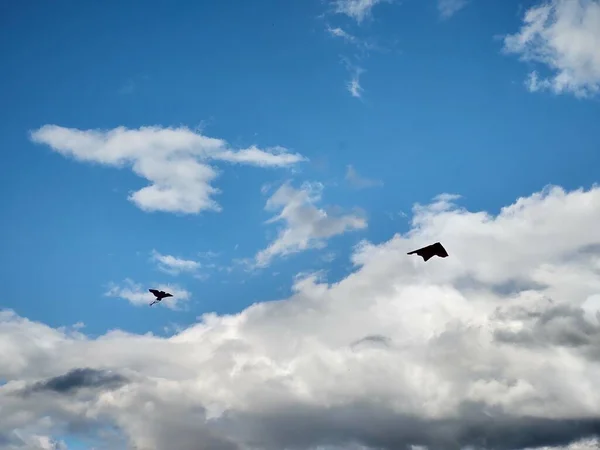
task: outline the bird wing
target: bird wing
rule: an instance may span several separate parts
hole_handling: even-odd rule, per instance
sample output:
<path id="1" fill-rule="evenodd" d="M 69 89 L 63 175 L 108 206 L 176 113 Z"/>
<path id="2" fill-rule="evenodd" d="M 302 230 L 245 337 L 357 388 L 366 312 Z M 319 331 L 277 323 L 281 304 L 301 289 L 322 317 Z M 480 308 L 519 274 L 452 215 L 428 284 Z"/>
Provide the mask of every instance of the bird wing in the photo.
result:
<path id="1" fill-rule="evenodd" d="M 162 292 L 155 289 L 149 289 L 149 293 L 150 292 L 156 296 L 158 297 L 160 294 Z"/>
<path id="2" fill-rule="evenodd" d="M 173 295 L 169 293 L 164 293 L 164 297 L 173 297 Z"/>

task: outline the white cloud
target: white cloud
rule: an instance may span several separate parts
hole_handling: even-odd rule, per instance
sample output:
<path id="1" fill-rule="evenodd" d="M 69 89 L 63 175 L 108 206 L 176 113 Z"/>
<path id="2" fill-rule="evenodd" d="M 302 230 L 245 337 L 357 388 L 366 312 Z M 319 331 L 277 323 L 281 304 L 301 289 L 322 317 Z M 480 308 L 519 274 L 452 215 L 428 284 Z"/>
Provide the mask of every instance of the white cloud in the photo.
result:
<path id="1" fill-rule="evenodd" d="M 342 58 L 342 62 L 350 74 L 350 80 L 346 82 L 346 88 L 351 95 L 356 98 L 362 98 L 362 94 L 364 91 L 360 83 L 360 77 L 365 71 L 363 68 L 352 63 L 346 58 Z"/>
<path id="2" fill-rule="evenodd" d="M 353 43 L 353 44 L 357 43 L 358 39 L 354 36 L 342 29 L 343 28 L 337 27 L 333 28 L 328 26 L 326 29 L 327 29 L 328 33 L 335 37 L 338 37 L 349 43 Z"/>
<path id="3" fill-rule="evenodd" d="M 371 179 L 364 177 L 360 176 L 356 170 L 352 165 L 348 165 L 347 168 L 345 178 L 348 183 L 354 187 L 358 189 L 371 187 L 382 186 L 383 182 L 379 180 Z"/>
<path id="4" fill-rule="evenodd" d="M 470 0 L 437 0 L 437 5 L 439 14 L 442 19 L 447 19 L 451 17 L 466 6 Z"/>
<path id="5" fill-rule="evenodd" d="M 356 70 L 352 75 L 351 79 L 347 84 L 347 88 L 353 97 L 357 98 L 361 98 L 364 90 L 360 84 L 360 76 L 363 70 Z"/>
<path id="6" fill-rule="evenodd" d="M 234 163 L 254 165 L 260 167 L 276 167 L 291 166 L 306 159 L 300 155 L 296 154 L 287 153 L 287 149 L 278 146 L 269 148 L 267 152 L 255 146 L 252 146 L 247 149 L 236 151 L 229 150 L 223 151 L 213 157 L 215 159 Z"/>
<path id="7" fill-rule="evenodd" d="M 164 255 L 153 249 L 152 255 L 152 259 L 157 262 L 160 270 L 173 275 L 177 275 L 182 272 L 195 273 L 200 269 L 201 265 L 199 262 L 192 260 L 187 260 L 178 258 L 171 255 Z"/>
<path id="8" fill-rule="evenodd" d="M 527 81 L 527 86 L 531 91 L 550 90 L 558 94 L 568 92 L 580 97 L 592 96 L 600 91 L 600 7 L 600 0 L 552 0 L 540 3 L 527 10 L 523 19 L 523 24 L 519 32 L 505 37 L 504 42 L 504 50 L 508 53 L 518 54 L 522 60 L 541 63 L 553 74 L 549 77 L 541 79 L 538 71 L 531 72 Z"/>
<path id="9" fill-rule="evenodd" d="M 336 27 L 326 26 L 326 31 L 335 38 L 342 39 L 345 43 L 353 45 L 359 52 L 357 59 L 368 56 L 371 51 L 387 52 L 389 49 L 379 44 L 372 38 L 359 38 L 340 27 Z"/>
<path id="10" fill-rule="evenodd" d="M 267 224 L 282 221 L 286 224 L 279 232 L 277 237 L 266 249 L 262 250 L 256 255 L 255 262 L 258 267 L 266 267 L 274 257 L 287 255 L 309 249 L 318 248 L 323 248 L 327 239 L 344 233 L 348 231 L 363 229 L 368 225 L 365 218 L 356 214 L 334 215 L 316 207 L 315 204 L 321 200 L 323 186 L 319 183 L 305 183 L 297 191 L 289 183 L 285 183 L 268 199 L 265 209 L 271 211 L 281 211 L 278 215 L 268 220 Z"/>
<path id="11" fill-rule="evenodd" d="M 160 304 L 165 305 L 167 308 L 175 310 L 180 309 L 181 305 L 190 299 L 191 293 L 177 285 L 169 284 L 159 284 L 146 287 L 129 279 L 125 279 L 120 285 L 113 283 L 109 283 L 109 288 L 105 295 L 111 297 L 116 297 L 124 299 L 128 301 L 135 306 L 148 306 L 155 298 L 153 294 L 148 291 L 149 288 L 154 288 L 171 293 L 174 297 L 169 297 L 162 300 Z"/>
<path id="12" fill-rule="evenodd" d="M 362 22 L 367 18 L 371 16 L 371 11 L 378 3 L 389 2 L 392 0 L 333 0 L 332 3 L 334 7 L 334 11 L 339 14 L 344 14 L 350 17 L 360 24 Z"/>
<path id="13" fill-rule="evenodd" d="M 205 162 L 210 160 L 252 165 L 259 167 L 287 167 L 306 160 L 302 155 L 288 153 L 283 147 L 275 147 L 262 150 L 254 146 L 246 149 L 232 150 L 224 140 L 207 137 L 186 127 L 168 128 L 153 126 L 130 129 L 121 126 L 111 130 L 81 130 L 53 125 L 45 125 L 29 134 L 33 142 L 47 145 L 60 154 L 82 161 L 117 167 L 130 166 L 135 173 L 149 181 L 149 185 L 131 194 L 128 199 L 144 211 L 158 211 L 196 214 L 204 210 L 220 211 L 222 207 L 211 197 L 220 192 L 210 184 L 219 176 L 217 170 Z"/>
<path id="14" fill-rule="evenodd" d="M 411 231 L 380 244 L 362 243 L 351 257 L 357 271 L 330 285 L 311 275 L 297 280 L 290 299 L 255 304 L 236 315 L 205 314 L 201 321 L 169 338 L 112 331 L 96 339 L 53 328 L 6 311 L 0 313 L 0 378 L 9 382 L 0 388 L 0 440 L 16 430 L 24 434 L 56 435 L 67 428 L 90 434 L 113 425 L 129 440 L 129 447 L 141 449 L 312 449 L 485 448 L 592 450 L 600 445 L 593 435 L 600 433 L 600 326 L 583 313 L 600 292 L 600 188 L 567 192 L 555 187 L 517 201 L 494 216 L 482 211 L 472 213 L 455 206 L 456 196 L 441 196 L 430 205 L 415 207 Z M 123 386 L 90 387 L 65 394 L 39 392 L 28 396 L 18 394 L 29 385 L 83 367 L 117 372 L 129 381 Z M 410 250 L 439 239 L 451 256 L 426 262 L 405 254 Z"/>

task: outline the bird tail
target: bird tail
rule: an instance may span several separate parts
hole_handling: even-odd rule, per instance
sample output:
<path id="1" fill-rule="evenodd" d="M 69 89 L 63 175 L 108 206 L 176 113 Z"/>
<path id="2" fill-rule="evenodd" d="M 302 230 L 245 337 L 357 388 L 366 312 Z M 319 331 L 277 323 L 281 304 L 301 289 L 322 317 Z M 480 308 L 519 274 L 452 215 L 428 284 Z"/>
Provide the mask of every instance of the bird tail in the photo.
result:
<path id="1" fill-rule="evenodd" d="M 148 305 L 151 306 L 159 301 L 155 300 L 153 302 Z"/>

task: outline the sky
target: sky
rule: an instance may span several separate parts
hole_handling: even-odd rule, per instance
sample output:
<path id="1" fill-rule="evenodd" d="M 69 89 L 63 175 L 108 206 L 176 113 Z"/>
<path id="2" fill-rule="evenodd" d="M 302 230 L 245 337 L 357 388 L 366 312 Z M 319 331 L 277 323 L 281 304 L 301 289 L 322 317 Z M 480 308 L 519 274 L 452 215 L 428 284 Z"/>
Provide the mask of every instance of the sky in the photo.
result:
<path id="1" fill-rule="evenodd" d="M 0 450 L 343 450 L 590 450 L 600 448 L 600 255 L 600 144 L 600 0 L 343 0 L 183 2 L 56 1 L 0 2 L 0 205 L 5 215 L 0 224 Z M 406 252 L 440 241 L 450 256 L 427 261 Z M 165 289 L 174 295 L 151 307 L 150 288 Z"/>

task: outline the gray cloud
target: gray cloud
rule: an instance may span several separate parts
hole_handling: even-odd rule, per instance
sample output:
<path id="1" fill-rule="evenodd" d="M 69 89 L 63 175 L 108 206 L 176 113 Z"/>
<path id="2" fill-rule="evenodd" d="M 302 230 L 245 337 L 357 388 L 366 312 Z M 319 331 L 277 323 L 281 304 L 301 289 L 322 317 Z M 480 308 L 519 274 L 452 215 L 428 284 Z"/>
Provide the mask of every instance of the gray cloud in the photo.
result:
<path id="1" fill-rule="evenodd" d="M 512 318 L 531 321 L 530 327 L 517 331 L 513 331 L 500 329 L 495 331 L 494 337 L 502 342 L 520 345 L 541 346 L 561 346 L 572 347 L 595 346 L 600 351 L 600 326 L 588 322 L 584 316 L 584 309 L 566 304 L 552 305 L 541 311 L 534 311 L 521 308 L 517 309 Z"/>
<path id="2" fill-rule="evenodd" d="M 422 417 L 400 414 L 390 409 L 383 408 L 376 402 L 331 407 L 326 410 L 307 407 L 281 408 L 266 416 L 255 414 L 230 419 L 228 428 L 235 429 L 238 422 L 244 424 L 245 432 L 250 432 L 253 445 L 267 450 L 286 449 L 304 449 L 330 445 L 342 446 L 351 445 L 360 445 L 370 449 L 401 450 L 410 450 L 416 446 L 422 446 L 432 450 L 459 450 L 465 448 L 474 448 L 490 450 L 511 450 L 532 448 L 565 446 L 576 440 L 600 435 L 600 418 L 585 418 L 556 419 L 522 416 L 511 416 L 478 403 L 467 402 L 458 406 L 455 418 L 433 419 L 427 420 Z"/>
<path id="3" fill-rule="evenodd" d="M 53 377 L 41 382 L 37 382 L 28 389 L 28 393 L 50 391 L 61 394 L 68 394 L 83 388 L 106 389 L 113 389 L 118 388 L 130 381 L 122 375 L 108 371 L 89 368 L 78 368 L 70 371 L 63 375 Z"/>

